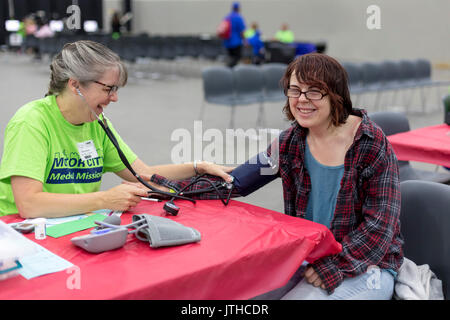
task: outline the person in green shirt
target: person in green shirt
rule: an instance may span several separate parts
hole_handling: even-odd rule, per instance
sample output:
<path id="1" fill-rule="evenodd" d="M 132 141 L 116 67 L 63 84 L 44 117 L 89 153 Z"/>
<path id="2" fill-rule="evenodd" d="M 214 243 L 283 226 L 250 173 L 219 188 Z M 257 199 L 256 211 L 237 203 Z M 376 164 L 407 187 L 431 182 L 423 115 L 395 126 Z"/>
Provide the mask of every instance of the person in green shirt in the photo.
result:
<path id="1" fill-rule="evenodd" d="M 259 31 L 258 24 L 256 22 L 252 22 L 251 27 L 245 30 L 244 34 L 244 38 L 247 39 L 252 38 L 255 34 L 258 29 Z"/>
<path id="2" fill-rule="evenodd" d="M 290 29 L 289 31 L 289 26 L 285 23 L 283 23 L 280 30 L 275 34 L 275 39 L 278 41 L 285 43 L 293 43 L 294 41 L 294 34 Z"/>
<path id="3" fill-rule="evenodd" d="M 50 66 L 51 72 L 49 90 L 45 98 L 33 101 L 20 108 L 9 122 L 5 130 L 4 149 L 0 167 L 0 216 L 17 213 L 24 218 L 68 216 L 103 209 L 125 211 L 137 205 L 148 191 L 123 164 L 114 146 L 96 120 L 103 115 L 103 111 L 110 103 L 118 100 L 118 89 L 127 83 L 127 69 L 115 53 L 103 45 L 92 41 L 83 40 L 65 45 L 60 53 L 56 55 Z M 229 182 L 231 178 L 228 174 L 232 169 L 207 162 L 199 162 L 196 167 L 191 163 L 148 166 L 127 146 L 108 121 L 109 125 L 126 157 L 137 174 L 148 181 L 154 173 L 174 179 L 183 179 L 191 177 L 197 173 L 207 173 L 219 176 Z M 101 178 L 105 172 L 113 172 L 124 180 L 124 183 L 105 191 L 100 191 Z"/>

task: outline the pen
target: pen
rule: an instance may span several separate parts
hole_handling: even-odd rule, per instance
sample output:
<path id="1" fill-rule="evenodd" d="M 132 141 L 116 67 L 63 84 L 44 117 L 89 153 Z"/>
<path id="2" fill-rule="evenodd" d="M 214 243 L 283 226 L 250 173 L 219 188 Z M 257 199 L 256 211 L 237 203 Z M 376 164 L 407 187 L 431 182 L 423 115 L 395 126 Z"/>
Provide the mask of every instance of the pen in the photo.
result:
<path id="1" fill-rule="evenodd" d="M 109 212 L 107 216 L 110 216 L 114 214 L 122 214 L 122 211 L 117 211 L 113 210 Z"/>
<path id="2" fill-rule="evenodd" d="M 142 200 L 152 201 L 156 202 L 160 202 L 162 201 L 161 199 L 151 198 L 141 197 Z"/>

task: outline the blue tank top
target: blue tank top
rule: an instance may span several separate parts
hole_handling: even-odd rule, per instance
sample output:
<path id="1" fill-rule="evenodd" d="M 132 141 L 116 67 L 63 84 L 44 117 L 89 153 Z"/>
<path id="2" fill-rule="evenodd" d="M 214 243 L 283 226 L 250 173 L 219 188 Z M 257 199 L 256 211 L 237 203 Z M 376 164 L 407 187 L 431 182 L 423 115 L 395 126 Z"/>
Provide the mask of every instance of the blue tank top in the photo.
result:
<path id="1" fill-rule="evenodd" d="M 309 148 L 308 143 L 306 143 L 305 158 L 305 166 L 309 174 L 311 181 L 311 189 L 308 200 L 305 219 L 325 225 L 329 228 L 334 214 L 338 192 L 339 192 L 341 180 L 344 172 L 344 165 L 334 166 L 328 166 L 320 164 L 312 155 Z"/>

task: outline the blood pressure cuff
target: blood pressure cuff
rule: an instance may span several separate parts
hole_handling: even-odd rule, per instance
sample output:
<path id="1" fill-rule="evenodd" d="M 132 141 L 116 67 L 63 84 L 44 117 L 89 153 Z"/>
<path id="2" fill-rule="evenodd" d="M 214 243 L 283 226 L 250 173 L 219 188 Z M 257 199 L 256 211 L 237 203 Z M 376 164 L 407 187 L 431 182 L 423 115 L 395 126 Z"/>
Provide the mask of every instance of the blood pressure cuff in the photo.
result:
<path id="1" fill-rule="evenodd" d="M 194 181 L 198 177 L 193 177 L 188 179 L 180 180 L 170 180 L 164 177 L 157 174 L 153 174 L 150 181 L 156 184 L 167 187 L 176 191 L 183 189 L 186 186 Z M 206 192 L 190 196 L 191 198 L 199 200 L 214 200 L 219 199 L 219 195 L 215 191 L 211 190 L 211 192 Z M 207 188 L 211 188 L 211 184 L 205 181 L 200 181 L 189 187 L 187 191 L 191 191 L 203 189 Z M 207 174 L 206 173 L 203 177 L 208 179 L 212 182 L 223 181 L 220 177 Z M 225 199 L 228 195 L 229 191 L 228 189 L 220 189 L 221 197 Z M 231 194 L 231 198 L 239 197 L 241 196 L 234 187 Z"/>
<path id="2" fill-rule="evenodd" d="M 234 169 L 230 174 L 234 179 L 233 183 L 234 187 L 232 191 L 231 198 L 246 196 L 279 177 L 278 162 L 277 158 L 268 156 L 267 152 L 261 152 Z M 190 179 L 180 180 L 171 180 L 156 174 L 151 177 L 150 181 L 163 186 L 176 190 L 180 190 L 187 185 L 194 181 L 196 177 Z M 213 191 L 192 196 L 195 199 L 220 199 L 217 193 Z M 211 187 L 209 183 L 202 181 L 191 186 L 189 190 L 197 190 Z M 212 181 L 223 181 L 220 177 L 209 175 L 205 175 L 205 177 Z M 222 198 L 227 197 L 228 190 L 224 190 Z"/>
<path id="3" fill-rule="evenodd" d="M 167 218 L 149 215 L 147 214 L 139 214 L 132 217 L 133 222 L 141 221 L 143 222 L 134 226 L 137 230 L 135 235 L 140 240 L 150 242 L 150 247 L 155 248 L 169 246 L 175 246 L 189 243 L 198 242 L 201 240 L 201 236 L 200 232 L 193 228 L 187 227 L 181 224 Z"/>
<path id="4" fill-rule="evenodd" d="M 233 183 L 240 195 L 245 196 L 255 191 L 279 177 L 278 168 L 278 162 L 270 158 L 265 152 L 261 152 L 234 169 L 234 170 L 229 174 L 235 178 Z"/>

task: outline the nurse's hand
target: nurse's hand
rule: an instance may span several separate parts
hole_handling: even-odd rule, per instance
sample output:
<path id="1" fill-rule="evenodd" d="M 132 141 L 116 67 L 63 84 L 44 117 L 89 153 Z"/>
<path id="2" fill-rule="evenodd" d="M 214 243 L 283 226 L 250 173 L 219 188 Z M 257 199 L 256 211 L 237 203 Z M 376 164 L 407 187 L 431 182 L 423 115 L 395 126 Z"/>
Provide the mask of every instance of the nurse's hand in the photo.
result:
<path id="1" fill-rule="evenodd" d="M 141 201 L 141 197 L 147 197 L 147 191 L 142 188 L 133 185 L 127 184 L 122 184 L 105 191 L 102 195 L 103 207 L 107 209 L 118 211 L 126 211 L 135 206 Z"/>
<path id="2" fill-rule="evenodd" d="M 168 192 L 170 192 L 170 189 L 164 186 L 156 184 L 150 181 L 151 176 L 144 174 L 140 174 L 140 177 L 147 183 L 153 187 L 161 191 Z M 132 185 L 147 191 L 150 191 L 150 189 L 148 188 L 140 182 L 131 182 L 124 180 L 123 179 L 122 184 Z"/>

